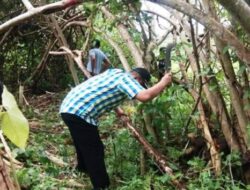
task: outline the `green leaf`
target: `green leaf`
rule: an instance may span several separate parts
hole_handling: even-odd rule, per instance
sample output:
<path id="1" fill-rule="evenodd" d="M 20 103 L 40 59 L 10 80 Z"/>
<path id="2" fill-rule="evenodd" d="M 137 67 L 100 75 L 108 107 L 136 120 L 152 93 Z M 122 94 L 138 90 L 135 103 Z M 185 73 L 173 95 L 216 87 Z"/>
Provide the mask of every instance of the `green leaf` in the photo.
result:
<path id="1" fill-rule="evenodd" d="M 21 148 L 25 148 L 28 137 L 29 131 L 28 121 L 27 120 L 22 113 L 18 107 L 14 97 L 7 89 L 4 85 L 4 88 L 2 96 L 2 103 L 6 111 L 7 112 L 2 112 L 1 115 L 0 125 L 3 132 L 7 137 L 10 140 L 17 146 Z"/>

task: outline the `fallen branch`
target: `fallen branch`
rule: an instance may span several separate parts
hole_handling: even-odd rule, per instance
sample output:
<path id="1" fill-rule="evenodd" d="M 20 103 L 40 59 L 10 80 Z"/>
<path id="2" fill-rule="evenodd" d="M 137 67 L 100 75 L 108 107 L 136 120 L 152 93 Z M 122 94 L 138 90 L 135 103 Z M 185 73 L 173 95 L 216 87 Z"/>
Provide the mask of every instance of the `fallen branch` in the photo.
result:
<path id="1" fill-rule="evenodd" d="M 55 182 L 60 183 L 61 188 L 62 186 L 66 187 L 65 186 L 72 188 L 75 188 L 86 189 L 86 185 L 84 185 L 78 182 L 73 179 L 63 179 L 61 180 L 56 178 L 50 177 L 40 174 L 39 177 L 45 179 L 43 178 L 48 178 Z"/>
<path id="2" fill-rule="evenodd" d="M 68 163 L 66 163 L 60 158 L 59 158 L 47 151 L 45 151 L 45 153 L 48 159 L 54 163 L 59 166 L 64 167 L 68 166 Z"/>
<path id="3" fill-rule="evenodd" d="M 133 135 L 139 142 L 143 147 L 146 152 L 151 156 L 162 170 L 171 177 L 171 180 L 173 184 L 174 185 L 179 189 L 183 190 L 185 189 L 181 183 L 175 179 L 175 177 L 171 168 L 167 165 L 167 161 L 165 160 L 165 156 L 163 155 L 152 147 L 151 145 L 136 128 L 132 126 L 127 116 L 122 116 L 121 119 L 129 130 Z"/>

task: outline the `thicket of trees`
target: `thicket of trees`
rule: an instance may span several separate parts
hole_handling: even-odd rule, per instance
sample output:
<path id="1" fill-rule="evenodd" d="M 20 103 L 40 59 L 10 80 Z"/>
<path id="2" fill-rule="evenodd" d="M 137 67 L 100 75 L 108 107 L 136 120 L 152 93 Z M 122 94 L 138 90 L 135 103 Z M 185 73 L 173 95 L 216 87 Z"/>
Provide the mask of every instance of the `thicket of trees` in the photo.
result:
<path id="1" fill-rule="evenodd" d="M 144 174 L 145 151 L 152 156 L 161 170 L 172 177 L 173 186 L 183 188 L 185 182 L 174 177 L 176 174 L 171 168 L 167 161 L 173 162 L 173 158 L 166 158 L 163 147 L 171 143 L 167 140 L 176 135 L 174 143 L 182 145 L 189 140 L 191 147 L 183 151 L 182 161 L 198 154 L 202 147 L 206 147 L 206 154 L 201 157 L 209 163 L 208 168 L 214 175 L 218 177 L 226 173 L 232 177 L 232 173 L 223 170 L 226 155 L 239 155 L 242 174 L 239 178 L 247 185 L 250 181 L 250 89 L 249 85 L 250 49 L 250 2 L 246 0 L 191 0 L 187 1 L 177 0 L 162 0 L 134 1 L 124 0 L 94 1 L 65 0 L 56 2 L 43 0 L 37 1 L 22 0 L 22 2 L 1 0 L 0 18 L 0 80 L 14 91 L 20 86 L 24 86 L 27 93 L 41 93 L 45 91 L 62 91 L 70 85 L 77 84 L 84 79 L 83 74 L 89 78 L 89 74 L 81 65 L 86 62 L 86 56 L 93 39 L 98 38 L 103 42 L 103 50 L 110 55 L 110 59 L 114 67 L 119 67 L 128 70 L 134 66 L 147 67 L 155 77 L 154 81 L 158 80 L 158 52 L 161 47 L 166 47 L 170 43 L 175 43 L 171 58 L 174 80 L 173 88 L 151 103 L 138 107 L 138 112 L 142 113 L 133 124 L 127 123 L 128 128 L 142 144 L 141 161 L 141 170 Z M 156 4 L 168 12 L 168 17 L 155 9 L 141 10 L 142 4 L 150 2 Z M 176 120 L 172 119 L 180 111 L 184 111 L 182 124 Z M 138 131 L 134 126 L 138 121 L 145 129 L 143 133 Z M 168 108 L 173 100 L 178 107 L 178 100 L 180 109 Z M 159 34 L 159 28 L 164 28 L 163 33 Z M 149 134 L 150 140 L 146 140 Z"/>

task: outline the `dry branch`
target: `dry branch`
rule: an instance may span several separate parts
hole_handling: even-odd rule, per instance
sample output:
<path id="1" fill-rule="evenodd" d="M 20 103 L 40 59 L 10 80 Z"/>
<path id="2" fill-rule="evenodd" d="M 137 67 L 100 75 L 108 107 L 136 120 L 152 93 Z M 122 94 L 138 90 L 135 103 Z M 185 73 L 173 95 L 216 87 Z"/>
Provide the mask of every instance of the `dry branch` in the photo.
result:
<path id="1" fill-rule="evenodd" d="M 68 164 L 64 162 L 61 158 L 57 157 L 49 152 L 47 151 L 45 151 L 45 153 L 48 159 L 57 165 L 63 167 L 68 166 Z"/>
<path id="2" fill-rule="evenodd" d="M 45 19 L 50 23 L 50 27 L 52 28 L 54 34 L 58 41 L 59 45 L 65 47 L 65 48 L 69 48 L 69 45 L 67 41 L 65 35 L 64 37 L 63 31 L 59 25 L 59 24 L 55 18 L 54 16 L 49 16 L 49 18 L 46 17 Z M 79 84 L 79 79 L 76 72 L 74 65 L 74 61 L 73 61 L 72 57 L 66 54 L 65 57 L 71 73 L 75 84 Z"/>
<path id="3" fill-rule="evenodd" d="M 162 170 L 171 177 L 171 182 L 172 180 L 173 185 L 175 185 L 177 189 L 185 190 L 183 189 L 185 189 L 183 185 L 178 181 L 176 180 L 172 170 L 168 165 L 164 155 L 163 155 L 152 147 L 150 144 L 136 128 L 131 125 L 127 116 L 122 116 L 122 120 L 126 125 L 126 126 L 129 130 L 139 142 L 143 147 L 146 152 L 151 156 Z"/>

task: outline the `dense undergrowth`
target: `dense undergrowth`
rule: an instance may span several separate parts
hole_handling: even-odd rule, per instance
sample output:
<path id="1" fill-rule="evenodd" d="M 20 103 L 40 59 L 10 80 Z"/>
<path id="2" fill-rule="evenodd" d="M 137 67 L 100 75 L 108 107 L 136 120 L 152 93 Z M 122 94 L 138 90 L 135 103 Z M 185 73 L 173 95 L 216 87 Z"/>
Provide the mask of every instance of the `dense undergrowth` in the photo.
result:
<path id="1" fill-rule="evenodd" d="M 30 133 L 27 147 L 25 151 L 12 147 L 13 152 L 17 159 L 23 163 L 22 168 L 17 170 L 17 175 L 22 189 L 27 190 L 46 190 L 91 189 L 89 177 L 74 170 L 75 160 L 75 152 L 69 132 L 67 128 L 62 121 L 58 113 L 59 105 L 65 93 L 61 94 L 46 94 L 41 96 L 33 97 L 28 100 L 30 104 L 23 109 L 25 116 L 29 119 L 30 127 Z M 198 189 L 206 190 L 225 189 L 247 189 L 247 187 L 240 182 L 232 179 L 228 172 L 232 166 L 240 168 L 237 155 L 228 155 L 223 162 L 225 174 L 219 177 L 215 177 L 209 167 L 209 163 L 201 156 L 197 156 L 186 160 L 185 167 L 179 163 L 179 159 L 187 142 L 182 134 L 184 129 L 182 128 L 190 114 L 189 97 L 178 92 L 174 94 L 174 89 L 169 91 L 153 101 L 147 104 L 139 104 L 135 108 L 130 105 L 125 105 L 124 109 L 133 121 L 134 125 L 142 130 L 142 122 L 139 115 L 141 108 L 155 114 L 154 121 L 158 128 L 158 133 L 162 137 L 163 144 L 160 145 L 154 142 L 153 138 L 145 133 L 148 140 L 153 146 L 164 154 L 169 161 L 169 165 L 174 171 L 176 179 L 185 184 L 186 188 L 191 190 Z M 151 158 L 146 155 L 144 160 L 145 162 L 145 170 L 143 175 L 141 175 L 141 165 L 140 158 L 143 153 L 139 144 L 129 132 L 116 117 L 113 112 L 104 116 L 101 121 L 100 128 L 101 137 L 105 145 L 106 163 L 111 182 L 110 190 L 166 190 L 177 189 L 170 183 L 170 178 L 159 169 Z M 188 130 L 193 131 L 197 131 L 190 126 Z"/>

